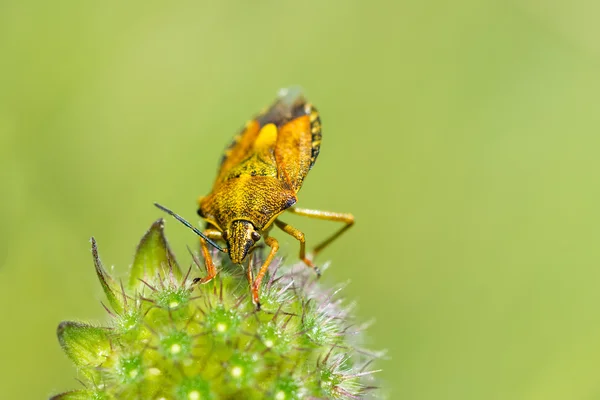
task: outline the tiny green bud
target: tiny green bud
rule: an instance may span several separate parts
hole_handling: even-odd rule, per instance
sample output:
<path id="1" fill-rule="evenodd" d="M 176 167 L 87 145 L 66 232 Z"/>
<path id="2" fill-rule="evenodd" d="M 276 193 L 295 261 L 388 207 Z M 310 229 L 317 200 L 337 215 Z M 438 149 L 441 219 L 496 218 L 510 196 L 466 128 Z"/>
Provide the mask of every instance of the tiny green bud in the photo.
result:
<path id="1" fill-rule="evenodd" d="M 208 311 L 204 324 L 206 329 L 214 336 L 216 340 L 226 341 L 238 332 L 240 325 L 241 316 L 235 310 L 227 309 L 222 305 L 218 305 Z"/>
<path id="2" fill-rule="evenodd" d="M 210 390 L 210 386 L 208 382 L 199 377 L 194 377 L 192 378 L 184 378 L 179 385 L 176 386 L 175 391 L 177 400 L 210 400 L 214 399 L 214 397 Z"/>
<path id="3" fill-rule="evenodd" d="M 161 338 L 159 344 L 159 351 L 164 357 L 180 361 L 190 357 L 192 348 L 192 339 L 186 332 L 180 331 L 174 331 Z"/>
<path id="4" fill-rule="evenodd" d="M 116 370 L 120 378 L 122 383 L 127 384 L 138 382 L 142 379 L 144 373 L 142 363 L 142 357 L 139 355 L 132 356 L 127 356 L 121 357 L 118 363 Z"/>

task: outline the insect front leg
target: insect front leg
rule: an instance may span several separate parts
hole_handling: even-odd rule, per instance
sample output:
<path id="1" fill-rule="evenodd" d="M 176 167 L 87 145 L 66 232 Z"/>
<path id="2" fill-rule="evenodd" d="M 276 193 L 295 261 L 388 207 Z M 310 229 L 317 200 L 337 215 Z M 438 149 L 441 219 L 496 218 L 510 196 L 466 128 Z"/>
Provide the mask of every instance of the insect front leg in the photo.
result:
<path id="1" fill-rule="evenodd" d="M 347 213 L 340 213 L 325 211 L 306 209 L 292 207 L 286 210 L 295 214 L 308 217 L 325 220 L 344 222 L 345 224 L 342 228 L 320 243 L 313 249 L 313 255 L 315 256 L 347 230 L 354 224 L 354 215 Z"/>
<path id="2" fill-rule="evenodd" d="M 199 283 L 202 284 L 206 283 L 213 279 L 216 276 L 217 272 L 209 250 L 207 242 L 202 238 L 200 238 L 201 250 L 205 261 L 205 265 L 207 272 L 207 276 L 201 279 Z M 209 239 L 216 240 L 222 240 L 222 232 L 212 229 L 207 229 L 203 232 Z"/>
<path id="3" fill-rule="evenodd" d="M 274 222 L 280 229 L 292 236 L 300 242 L 300 253 L 299 258 L 309 267 L 314 269 L 318 276 L 322 274 L 319 269 L 310 259 L 306 257 L 305 244 L 305 237 L 304 233 L 290 225 L 284 222 L 277 219 Z"/>
<path id="4" fill-rule="evenodd" d="M 251 288 L 253 301 L 257 308 L 259 311 L 261 307 L 259 296 L 259 291 L 262 280 L 267 271 L 270 264 L 279 248 L 278 242 L 275 238 L 266 236 L 264 239 L 265 243 L 271 248 L 270 252 L 260 269 L 253 283 Z"/>

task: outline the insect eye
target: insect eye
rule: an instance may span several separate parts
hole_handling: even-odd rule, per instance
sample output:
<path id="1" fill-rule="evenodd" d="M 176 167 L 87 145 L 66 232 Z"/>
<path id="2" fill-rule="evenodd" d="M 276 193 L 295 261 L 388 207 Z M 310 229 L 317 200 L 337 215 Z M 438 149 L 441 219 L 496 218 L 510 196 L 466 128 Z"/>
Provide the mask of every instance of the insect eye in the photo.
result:
<path id="1" fill-rule="evenodd" d="M 203 213 L 201 208 L 198 208 L 197 213 L 200 217 L 205 218 L 205 217 L 204 213 Z"/>
<path id="2" fill-rule="evenodd" d="M 261 238 L 261 236 L 258 232 L 254 231 L 251 234 L 251 236 L 252 240 L 256 242 L 257 241 Z"/>

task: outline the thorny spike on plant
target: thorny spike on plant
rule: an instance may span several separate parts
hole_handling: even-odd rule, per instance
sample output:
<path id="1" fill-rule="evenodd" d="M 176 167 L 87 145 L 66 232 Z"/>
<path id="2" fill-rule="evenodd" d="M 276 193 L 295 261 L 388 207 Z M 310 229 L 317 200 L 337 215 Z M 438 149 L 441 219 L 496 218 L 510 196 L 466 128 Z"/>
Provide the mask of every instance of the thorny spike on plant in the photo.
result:
<path id="1" fill-rule="evenodd" d="M 79 369 L 84 388 L 56 395 L 53 399 L 73 400 L 96 399 L 273 399 L 359 399 L 375 397 L 373 370 L 370 364 L 377 354 L 357 347 L 364 326 L 352 322 L 350 316 L 352 305 L 346 305 L 338 296 L 341 287 L 323 291 L 310 270 L 303 265 L 284 268 L 280 259 L 273 262 L 262 289 L 263 311 L 257 312 L 250 300 L 246 273 L 217 254 L 213 254 L 221 270 L 214 280 L 204 285 L 196 285 L 198 274 L 204 274 L 201 262 L 193 252 L 194 263 L 200 268 L 183 273 L 169 248 L 163 232 L 164 221 L 158 220 L 151 227 L 138 246 L 126 285 L 110 276 L 100 262 L 96 242 L 92 238 L 92 252 L 96 271 L 108 303 L 103 305 L 110 317 L 108 326 L 100 327 L 78 322 L 62 322 L 58 328 L 59 341 L 67 355 Z M 262 264 L 258 250 L 251 265 Z"/>

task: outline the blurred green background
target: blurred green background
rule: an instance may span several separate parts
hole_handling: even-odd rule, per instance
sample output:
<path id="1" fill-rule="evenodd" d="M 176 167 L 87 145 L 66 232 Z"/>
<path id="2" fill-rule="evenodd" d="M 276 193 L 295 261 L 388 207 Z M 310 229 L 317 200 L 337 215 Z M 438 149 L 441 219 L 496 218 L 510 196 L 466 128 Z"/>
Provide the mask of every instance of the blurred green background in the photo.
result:
<path id="1" fill-rule="evenodd" d="M 300 83 L 321 112 L 325 138 L 319 159 L 300 193 L 298 206 L 355 213 L 357 225 L 319 257 L 333 262 L 323 279 L 330 283 L 351 280 L 345 294 L 358 302 L 360 319 L 377 321 L 369 331 L 369 346 L 388 350 L 389 359 L 379 363 L 381 383 L 392 399 L 600 399 L 600 193 L 598 189 L 600 136 L 600 31 L 598 2 L 494 1 L 307 1 L 155 2 L 9 1 L 0 1 L 0 169 L 2 176 L 0 243 L 0 294 L 2 321 L 0 332 L 0 386 L 3 399 L 38 399 L 77 386 L 75 369 L 62 353 L 55 335 L 56 324 L 65 319 L 104 321 L 101 290 L 94 274 L 88 237 L 96 236 L 104 263 L 125 272 L 140 236 L 161 213 L 151 205 L 157 200 L 195 221 L 196 197 L 209 192 L 221 151 L 248 118 L 272 101 L 279 87 Z M 197 243 L 190 231 L 168 219 L 167 235 L 182 260 L 190 261 L 184 246 Z M 288 217 L 314 243 L 338 226 L 326 222 Z M 297 242 L 278 234 L 291 260 L 296 260 Z"/>

